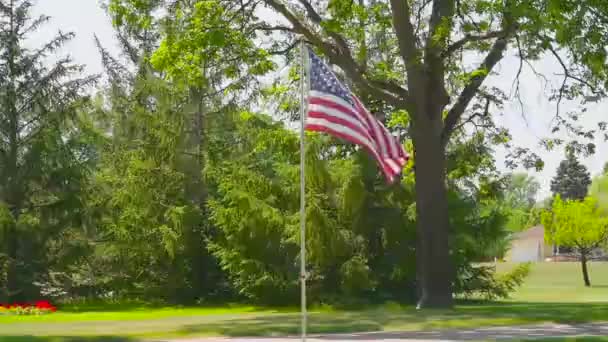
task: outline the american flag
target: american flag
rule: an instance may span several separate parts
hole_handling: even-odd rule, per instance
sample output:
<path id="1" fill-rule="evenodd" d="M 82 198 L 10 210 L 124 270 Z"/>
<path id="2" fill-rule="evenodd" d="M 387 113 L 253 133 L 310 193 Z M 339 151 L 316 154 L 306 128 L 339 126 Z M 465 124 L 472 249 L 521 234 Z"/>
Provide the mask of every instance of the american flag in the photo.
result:
<path id="1" fill-rule="evenodd" d="M 341 83 L 326 64 L 307 47 L 309 59 L 309 70 L 310 84 L 307 117 L 305 123 L 305 129 L 309 131 L 325 132 L 332 135 L 363 147 L 375 158 L 389 183 L 393 183 L 396 177 L 402 170 L 409 157 L 403 147 L 393 135 L 366 109 L 358 98 L 348 90 L 346 86 Z"/>

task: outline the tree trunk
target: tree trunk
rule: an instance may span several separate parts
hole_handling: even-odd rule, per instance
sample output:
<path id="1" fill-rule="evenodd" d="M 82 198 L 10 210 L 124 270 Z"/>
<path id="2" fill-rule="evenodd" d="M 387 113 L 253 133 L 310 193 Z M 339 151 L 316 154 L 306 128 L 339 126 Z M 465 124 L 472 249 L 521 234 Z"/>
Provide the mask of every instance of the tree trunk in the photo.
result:
<path id="1" fill-rule="evenodd" d="M 191 99 L 195 108 L 192 118 L 187 149 L 191 151 L 193 157 L 186 166 L 188 175 L 186 193 L 188 200 L 194 205 L 203 210 L 206 200 L 206 193 L 202 179 L 202 173 L 204 166 L 204 144 L 205 114 L 204 91 L 198 87 L 191 89 Z"/>
<path id="2" fill-rule="evenodd" d="M 592 286 L 591 285 L 588 272 L 587 263 L 587 254 L 586 252 L 582 252 L 581 255 L 581 262 L 583 277 L 585 286 L 588 287 Z"/>
<path id="3" fill-rule="evenodd" d="M 419 118 L 415 123 L 417 127 L 414 131 L 415 163 L 417 226 L 417 268 L 419 292 L 419 307 L 440 308 L 450 308 L 453 304 L 452 286 L 454 273 L 449 247 L 449 225 L 446 180 L 446 170 L 445 149 L 440 139 L 442 127 L 441 115 L 437 115 L 435 120 L 430 117 Z"/>
<path id="4" fill-rule="evenodd" d="M 6 231 L 7 235 L 6 244 L 7 254 L 6 283 L 6 296 L 9 303 L 12 303 L 18 300 L 19 288 L 18 280 L 17 263 L 17 253 L 18 249 L 16 232 L 13 226 Z"/>
<path id="5" fill-rule="evenodd" d="M 7 99 L 4 110 L 7 114 L 9 149 L 5 167 L 6 171 L 4 185 L 8 191 L 4 200 L 9 206 L 13 221 L 6 234 L 8 263 L 7 268 L 7 284 L 6 289 L 9 302 L 21 301 L 23 294 L 20 288 L 18 264 L 19 266 L 19 240 L 17 226 L 21 212 L 22 194 L 19 177 L 18 155 L 19 145 L 19 115 L 16 104 L 16 83 L 15 58 L 14 54 L 18 48 L 17 37 L 14 33 L 15 29 L 14 16 L 14 1 L 10 0 L 10 9 L 13 14 L 10 18 L 10 29 L 13 34 L 10 40 L 9 51 L 9 55 L 7 61 L 10 80 L 6 90 L 7 94 Z"/>

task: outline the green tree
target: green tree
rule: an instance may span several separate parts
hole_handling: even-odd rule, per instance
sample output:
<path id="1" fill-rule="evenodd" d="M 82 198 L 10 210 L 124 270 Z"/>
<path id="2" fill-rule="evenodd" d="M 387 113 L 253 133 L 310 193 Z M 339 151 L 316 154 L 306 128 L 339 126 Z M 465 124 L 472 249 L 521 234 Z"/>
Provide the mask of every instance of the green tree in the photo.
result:
<path id="1" fill-rule="evenodd" d="M 407 113 L 409 130 L 416 155 L 416 202 L 418 233 L 418 269 L 421 291 L 421 306 L 448 307 L 452 305 L 452 285 L 455 274 L 450 254 L 448 203 L 446 184 L 446 149 L 455 131 L 472 127 L 491 127 L 489 112 L 494 104 L 500 104 L 502 97 L 497 91 L 482 85 L 509 48 L 516 48 L 522 62 L 537 59 L 548 54 L 558 60 L 564 69 L 564 81 L 554 98 L 559 104 L 565 96 L 602 90 L 605 73 L 605 44 L 608 39 L 596 21 L 606 22 L 608 8 L 604 3 L 590 0 L 573 3 L 565 0 L 486 0 L 464 1 L 442 0 L 427 1 L 419 0 L 363 1 L 333 0 L 328 2 L 264 0 L 266 4 L 288 22 L 289 26 L 266 22 L 260 24 L 260 30 L 285 32 L 289 38 L 295 33 L 302 37 L 333 64 L 337 65 L 352 82 L 356 92 L 375 108 L 381 108 L 381 116 L 389 118 L 395 113 Z M 482 54 L 481 63 L 473 70 L 464 68 L 460 58 L 467 53 Z M 526 165 L 542 168 L 542 163 L 535 158 L 525 158 Z M 513 156 L 526 155 L 525 151 L 517 149 Z M 558 53 L 561 48 L 566 52 L 565 58 Z"/>
<path id="2" fill-rule="evenodd" d="M 311 134 L 308 138 L 307 160 L 308 236 L 309 301 L 359 301 L 383 299 L 415 300 L 415 221 L 413 197 L 414 183 L 413 175 L 409 174 L 403 179 L 402 187 L 388 187 L 378 176 L 373 159 L 347 145 L 330 143 L 332 138 Z M 298 300 L 298 244 L 299 235 L 298 142 L 297 135 L 265 116 L 245 112 L 234 116 L 232 128 L 224 135 L 212 137 L 207 178 L 212 189 L 210 207 L 211 217 L 219 231 L 210 248 L 221 262 L 222 267 L 229 275 L 236 290 L 248 298 L 262 303 L 287 304 Z M 465 190 L 454 186 L 450 197 L 453 237 L 457 251 L 454 256 L 458 272 L 457 293 L 473 293 L 484 289 L 501 297 L 505 294 L 497 294 L 492 270 L 473 266 L 472 262 L 487 261 L 503 254 L 508 246 L 508 232 L 505 228 L 506 212 L 497 202 L 489 181 L 485 180 L 475 188 Z M 485 169 L 469 161 L 463 164 L 453 164 L 453 175 L 475 167 L 480 175 Z M 456 153 L 453 160 L 464 160 Z"/>
<path id="3" fill-rule="evenodd" d="M 607 161 L 604 165 L 603 170 L 603 174 L 608 174 L 608 163 Z"/>
<path id="4" fill-rule="evenodd" d="M 95 81 L 95 77 L 81 78 L 82 67 L 71 63 L 70 58 L 60 57 L 53 63 L 46 60 L 73 37 L 73 33 L 60 33 L 41 47 L 27 48 L 26 39 L 49 20 L 48 16 L 31 17 L 32 2 L 25 0 L 0 1 L 0 90 L 0 102 L 2 106 L 0 113 L 0 202 L 3 209 L 0 245 L 1 254 L 6 255 L 6 280 L 2 285 L 4 295 L 10 301 L 30 299 L 39 295 L 39 284 L 48 272 L 48 254 L 52 240 L 63 234 L 74 224 L 82 210 L 82 187 L 95 156 L 86 140 L 84 120 L 84 91 Z"/>
<path id="5" fill-rule="evenodd" d="M 580 200 L 569 200 L 563 201 L 558 194 L 553 204 L 551 211 L 546 211 L 542 217 L 542 222 L 545 227 L 546 237 L 548 241 L 559 245 L 573 248 L 580 256 L 583 277 L 585 286 L 591 286 L 587 265 L 587 262 L 593 250 L 603 245 L 608 240 L 608 219 L 602 215 L 597 206 L 596 200 L 590 197 Z"/>
<path id="6" fill-rule="evenodd" d="M 608 215 L 608 175 L 603 175 L 595 177 L 594 178 L 589 188 L 589 196 L 593 197 L 597 202 L 599 207 L 602 212 Z"/>
<path id="7" fill-rule="evenodd" d="M 581 200 L 585 198 L 587 194 L 589 185 L 591 184 L 590 174 L 585 166 L 580 163 L 575 155 L 572 151 L 568 151 L 567 154 L 566 159 L 562 161 L 558 167 L 557 172 L 551 182 L 551 190 L 554 195 L 558 195 L 565 200 Z"/>
<path id="8" fill-rule="evenodd" d="M 512 231 L 520 231 L 529 227 L 531 217 L 531 213 L 536 203 L 536 195 L 540 188 L 540 184 L 535 178 L 523 173 L 517 173 L 508 175 L 503 202 L 506 207 L 509 211 L 509 219 L 507 223 L 508 229 Z"/>
<path id="9" fill-rule="evenodd" d="M 505 191 L 505 199 L 510 205 L 528 209 L 533 207 L 536 203 L 536 196 L 540 188 L 540 184 L 534 177 L 524 173 L 513 173 L 508 176 L 508 182 Z"/>
<path id="10" fill-rule="evenodd" d="M 96 272 L 103 274 L 97 278 L 106 280 L 118 296 L 136 293 L 146 298 L 161 298 L 172 302 L 191 303 L 220 293 L 224 290 L 223 279 L 216 261 L 207 249 L 207 240 L 213 232 L 206 217 L 206 186 L 202 182 L 204 158 L 207 152 L 203 145 L 202 137 L 209 129 L 201 119 L 203 105 L 200 94 L 173 83 L 149 62 L 165 33 L 160 18 L 153 15 L 155 11 L 164 9 L 162 1 L 138 2 L 137 6 L 130 6 L 130 2 L 111 1 L 108 8 L 126 60 L 122 60 L 110 55 L 103 47 L 99 46 L 109 82 L 108 88 L 103 89 L 100 104 L 101 120 L 112 133 L 105 141 L 95 183 L 98 196 L 93 205 L 105 209 L 98 222 L 99 234 L 105 242 L 99 245 Z M 203 98 L 212 103 L 218 99 L 205 93 Z"/>

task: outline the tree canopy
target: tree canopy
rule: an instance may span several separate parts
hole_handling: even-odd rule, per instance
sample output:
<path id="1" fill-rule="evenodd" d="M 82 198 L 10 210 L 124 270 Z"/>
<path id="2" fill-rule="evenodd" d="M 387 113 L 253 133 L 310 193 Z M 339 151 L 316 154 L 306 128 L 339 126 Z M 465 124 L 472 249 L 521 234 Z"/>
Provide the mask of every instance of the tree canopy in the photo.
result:
<path id="1" fill-rule="evenodd" d="M 558 195 L 564 199 L 581 200 L 585 198 L 588 192 L 588 188 L 591 183 L 591 179 L 590 174 L 586 167 L 580 163 L 574 153 L 568 152 L 565 160 L 562 161 L 558 167 L 557 172 L 551 182 L 551 190 L 554 195 Z"/>
<path id="2" fill-rule="evenodd" d="M 602 214 L 597 205 L 597 201 L 591 197 L 587 197 L 581 201 L 575 200 L 562 200 L 558 194 L 554 201 L 551 210 L 544 213 L 542 218 L 542 222 L 545 228 L 545 232 L 547 241 L 563 246 L 573 248 L 581 257 L 582 270 L 585 286 L 591 286 L 587 268 L 587 263 L 594 249 L 601 247 L 608 241 L 608 217 Z"/>

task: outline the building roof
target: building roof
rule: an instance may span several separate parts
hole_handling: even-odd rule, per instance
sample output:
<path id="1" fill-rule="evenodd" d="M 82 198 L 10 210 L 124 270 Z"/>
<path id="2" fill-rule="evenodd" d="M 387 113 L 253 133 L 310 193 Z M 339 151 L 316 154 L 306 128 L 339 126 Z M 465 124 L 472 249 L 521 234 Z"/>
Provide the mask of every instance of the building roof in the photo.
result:
<path id="1" fill-rule="evenodd" d="M 514 235 L 515 240 L 524 240 L 537 239 L 544 240 L 544 228 L 542 225 L 538 225 L 521 232 Z"/>

